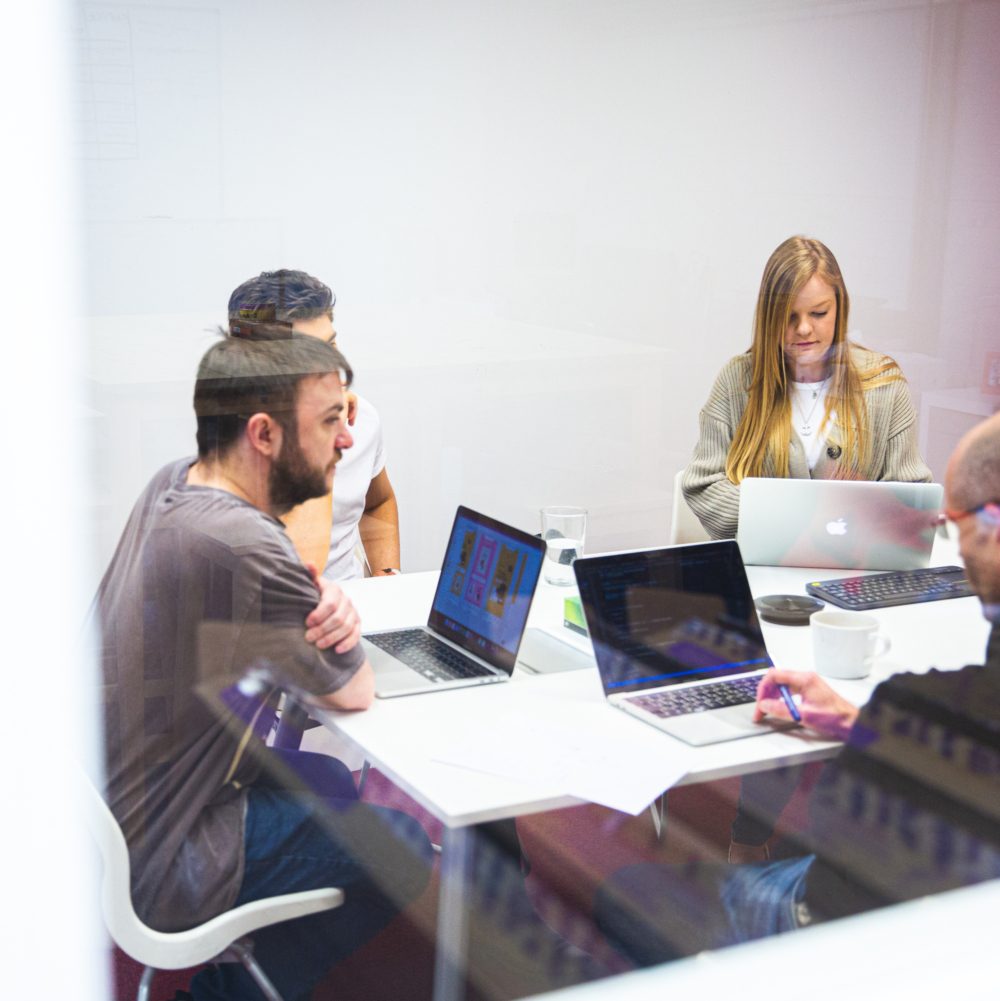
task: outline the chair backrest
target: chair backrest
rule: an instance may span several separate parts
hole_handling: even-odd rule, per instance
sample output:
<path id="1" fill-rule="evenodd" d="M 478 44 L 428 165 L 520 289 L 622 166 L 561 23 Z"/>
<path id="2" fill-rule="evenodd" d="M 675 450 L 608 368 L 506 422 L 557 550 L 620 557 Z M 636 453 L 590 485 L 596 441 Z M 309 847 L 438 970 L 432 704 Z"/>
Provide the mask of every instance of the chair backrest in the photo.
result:
<path id="1" fill-rule="evenodd" d="M 139 918 L 132 903 L 129 854 L 125 837 L 112 812 L 94 785 L 81 770 L 78 784 L 87 825 L 101 852 L 103 867 L 101 891 L 103 913 L 107 929 L 113 940 L 125 953 L 146 966 L 161 969 L 181 969 L 195 966 L 225 954 L 227 959 L 236 959 L 226 952 L 232 944 L 258 928 L 334 908 L 343 904 L 344 894 L 340 889 L 331 887 L 295 892 L 248 902 L 192 928 L 173 932 L 163 932 L 149 927 Z"/>
<path id="2" fill-rule="evenodd" d="M 86 821 L 90 832 L 100 850 L 103 866 L 101 885 L 102 908 L 107 928 L 113 940 L 128 954 L 143 961 L 143 946 L 150 931 L 139 919 L 132 904 L 130 879 L 130 862 L 126 840 L 112 812 L 89 778 L 81 772 L 80 784 Z"/>
<path id="3" fill-rule="evenodd" d="M 670 534 L 669 541 L 671 545 L 708 541 L 710 537 L 684 498 L 682 487 L 682 481 L 685 470 L 682 469 L 675 474 L 674 483 Z"/>

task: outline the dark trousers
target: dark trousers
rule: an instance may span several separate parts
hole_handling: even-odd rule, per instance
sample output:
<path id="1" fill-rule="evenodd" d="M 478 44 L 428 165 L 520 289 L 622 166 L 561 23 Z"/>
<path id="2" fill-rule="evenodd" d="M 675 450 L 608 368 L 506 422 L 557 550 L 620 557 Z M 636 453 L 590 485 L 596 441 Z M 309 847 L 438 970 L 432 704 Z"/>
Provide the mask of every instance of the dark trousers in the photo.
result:
<path id="1" fill-rule="evenodd" d="M 331 968 L 374 935 L 423 890 L 429 877 L 432 855 L 429 840 L 419 823 L 407 814 L 359 802 L 351 773 L 335 758 L 307 752 L 270 749 L 274 768 L 251 787 L 245 826 L 245 872 L 236 905 L 284 893 L 333 886 L 343 888 L 346 901 L 336 909 L 261 929 L 253 934 L 254 955 L 285 1001 L 302 1001 Z M 197 1001 L 259 1001 L 263 997 L 241 964 L 225 963 L 202 971 L 192 980 L 191 991 Z"/>

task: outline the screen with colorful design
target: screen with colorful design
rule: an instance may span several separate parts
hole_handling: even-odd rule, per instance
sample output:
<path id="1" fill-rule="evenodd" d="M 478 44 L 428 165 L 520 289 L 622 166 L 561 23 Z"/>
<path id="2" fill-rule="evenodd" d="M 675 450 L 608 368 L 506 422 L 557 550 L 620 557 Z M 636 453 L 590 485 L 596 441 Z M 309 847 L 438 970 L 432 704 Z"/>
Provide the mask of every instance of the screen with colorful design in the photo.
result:
<path id="1" fill-rule="evenodd" d="M 491 661 L 499 660 L 512 670 L 542 565 L 545 544 L 538 538 L 464 507 L 459 507 L 449 541 L 428 625 L 464 648 Z"/>

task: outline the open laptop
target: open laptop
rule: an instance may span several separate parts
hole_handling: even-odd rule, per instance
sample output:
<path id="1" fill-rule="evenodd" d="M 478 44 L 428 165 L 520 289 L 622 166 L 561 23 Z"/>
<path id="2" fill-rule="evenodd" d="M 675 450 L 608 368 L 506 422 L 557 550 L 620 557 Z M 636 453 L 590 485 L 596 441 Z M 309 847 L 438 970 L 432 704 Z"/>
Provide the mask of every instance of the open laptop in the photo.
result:
<path id="1" fill-rule="evenodd" d="M 573 564 L 603 688 L 608 703 L 692 745 L 710 744 L 772 732 L 776 724 L 754 724 L 752 715 L 759 678 L 772 663 L 765 646 L 739 548 L 733 539 L 653 550 L 580 558 Z"/>
<path id="2" fill-rule="evenodd" d="M 365 634 L 362 641 L 375 674 L 376 695 L 385 698 L 506 681 L 511 677 L 541 568 L 545 547 L 545 541 L 460 505 L 456 513 L 435 595 L 426 627 Z"/>
<path id="3" fill-rule="evenodd" d="M 737 541 L 746 564 L 868 570 L 911 570 L 928 566 L 944 489 L 940 484 L 869 481 L 749 478 L 740 483 L 740 503 Z"/>

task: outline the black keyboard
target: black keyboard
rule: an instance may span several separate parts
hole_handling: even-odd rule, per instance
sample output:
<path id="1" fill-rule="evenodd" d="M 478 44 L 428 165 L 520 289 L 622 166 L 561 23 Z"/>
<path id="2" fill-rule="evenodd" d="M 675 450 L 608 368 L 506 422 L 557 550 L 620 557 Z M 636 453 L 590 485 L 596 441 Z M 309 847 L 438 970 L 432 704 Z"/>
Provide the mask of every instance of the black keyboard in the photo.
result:
<path id="1" fill-rule="evenodd" d="M 415 629 L 367 635 L 366 640 L 389 653 L 431 681 L 442 682 L 467 678 L 493 675 L 492 671 L 480 665 L 423 630 Z"/>
<path id="2" fill-rule="evenodd" d="M 672 690 L 658 691 L 633 697 L 626 700 L 661 718 L 690 714 L 730 706 L 755 702 L 760 674 L 742 676 L 719 682 Z"/>
<path id="3" fill-rule="evenodd" d="M 805 587 L 808 593 L 839 607 L 854 610 L 862 610 L 969 596 L 973 593 L 963 568 L 955 566 L 946 566 L 892 572 L 812 582 Z"/>

